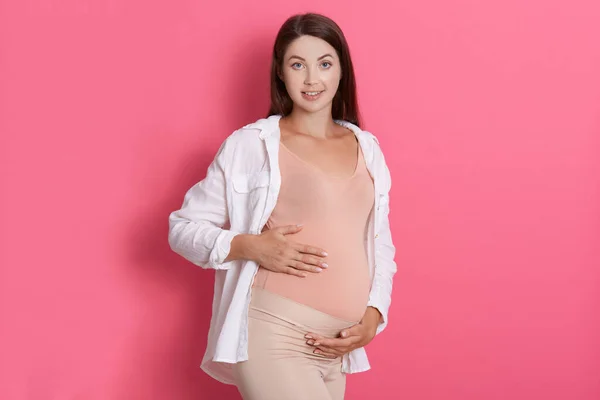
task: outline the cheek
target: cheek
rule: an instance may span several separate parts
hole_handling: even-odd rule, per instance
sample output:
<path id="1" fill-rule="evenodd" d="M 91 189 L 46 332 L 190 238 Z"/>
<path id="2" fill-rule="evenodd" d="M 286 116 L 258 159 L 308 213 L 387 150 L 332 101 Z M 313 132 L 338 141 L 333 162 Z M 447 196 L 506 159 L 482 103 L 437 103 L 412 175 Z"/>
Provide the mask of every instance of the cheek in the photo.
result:
<path id="1" fill-rule="evenodd" d="M 338 68 L 334 70 L 330 70 L 323 73 L 322 78 L 323 82 L 327 83 L 326 84 L 329 88 L 333 88 L 339 86 L 341 76 L 341 72 Z"/>
<path id="2" fill-rule="evenodd" d="M 340 83 L 340 79 L 339 75 L 336 75 L 332 74 L 332 75 L 327 77 L 327 78 L 324 82 L 327 88 L 330 93 L 330 96 L 333 97 L 337 91 L 339 87 Z"/>
<path id="3" fill-rule="evenodd" d="M 289 72 L 284 74 L 284 82 L 288 90 L 297 90 L 298 88 L 303 86 L 303 80 L 299 73 L 289 73 Z"/>

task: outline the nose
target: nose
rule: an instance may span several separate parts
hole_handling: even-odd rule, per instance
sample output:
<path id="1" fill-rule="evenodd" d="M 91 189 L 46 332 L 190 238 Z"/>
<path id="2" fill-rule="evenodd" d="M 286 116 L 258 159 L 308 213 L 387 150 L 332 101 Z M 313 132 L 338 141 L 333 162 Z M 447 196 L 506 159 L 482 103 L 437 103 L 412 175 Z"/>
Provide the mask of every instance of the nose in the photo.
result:
<path id="1" fill-rule="evenodd" d="M 311 86 L 317 83 L 318 83 L 318 71 L 317 71 L 313 68 L 307 68 L 307 72 L 305 77 L 304 84 L 307 85 Z"/>

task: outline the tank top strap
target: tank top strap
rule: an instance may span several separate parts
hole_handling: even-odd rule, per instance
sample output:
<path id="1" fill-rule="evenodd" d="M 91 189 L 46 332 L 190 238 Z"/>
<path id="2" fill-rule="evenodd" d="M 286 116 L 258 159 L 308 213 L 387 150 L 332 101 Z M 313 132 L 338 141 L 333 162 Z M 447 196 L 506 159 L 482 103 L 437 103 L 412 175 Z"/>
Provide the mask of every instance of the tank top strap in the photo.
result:
<path id="1" fill-rule="evenodd" d="M 359 143 L 358 145 L 358 152 L 357 169 L 360 170 L 366 170 L 366 161 L 361 147 Z"/>

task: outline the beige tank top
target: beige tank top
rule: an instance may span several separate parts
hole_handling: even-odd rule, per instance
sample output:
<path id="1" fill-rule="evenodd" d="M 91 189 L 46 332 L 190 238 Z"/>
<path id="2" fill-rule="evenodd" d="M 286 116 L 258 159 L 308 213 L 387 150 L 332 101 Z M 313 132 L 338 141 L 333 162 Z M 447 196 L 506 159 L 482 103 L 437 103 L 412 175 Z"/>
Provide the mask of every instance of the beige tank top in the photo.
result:
<path id="1" fill-rule="evenodd" d="M 308 272 L 308 276 L 304 278 L 282 273 L 276 273 L 259 267 L 253 286 L 261 288 L 347 321 L 360 321 L 366 309 L 370 290 L 370 276 L 366 246 L 367 223 L 374 204 L 374 194 L 373 181 L 366 167 L 362 151 L 359 146 L 357 163 L 354 174 L 347 179 L 329 175 L 316 166 L 303 160 L 281 143 L 279 160 L 282 182 L 277 203 L 264 229 L 301 223 L 305 225 L 299 233 L 286 236 L 291 241 L 321 247 L 328 252 L 327 261 L 328 267 L 319 273 Z"/>

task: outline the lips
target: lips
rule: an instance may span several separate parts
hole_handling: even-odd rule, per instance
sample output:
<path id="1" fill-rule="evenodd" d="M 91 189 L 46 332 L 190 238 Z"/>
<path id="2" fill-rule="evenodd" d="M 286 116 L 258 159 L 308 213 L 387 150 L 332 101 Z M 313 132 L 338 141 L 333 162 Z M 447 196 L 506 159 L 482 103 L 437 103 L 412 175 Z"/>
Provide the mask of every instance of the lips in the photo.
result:
<path id="1" fill-rule="evenodd" d="M 307 100 L 312 101 L 314 101 L 320 98 L 320 95 L 325 91 L 303 91 L 302 93 L 302 97 Z"/>

